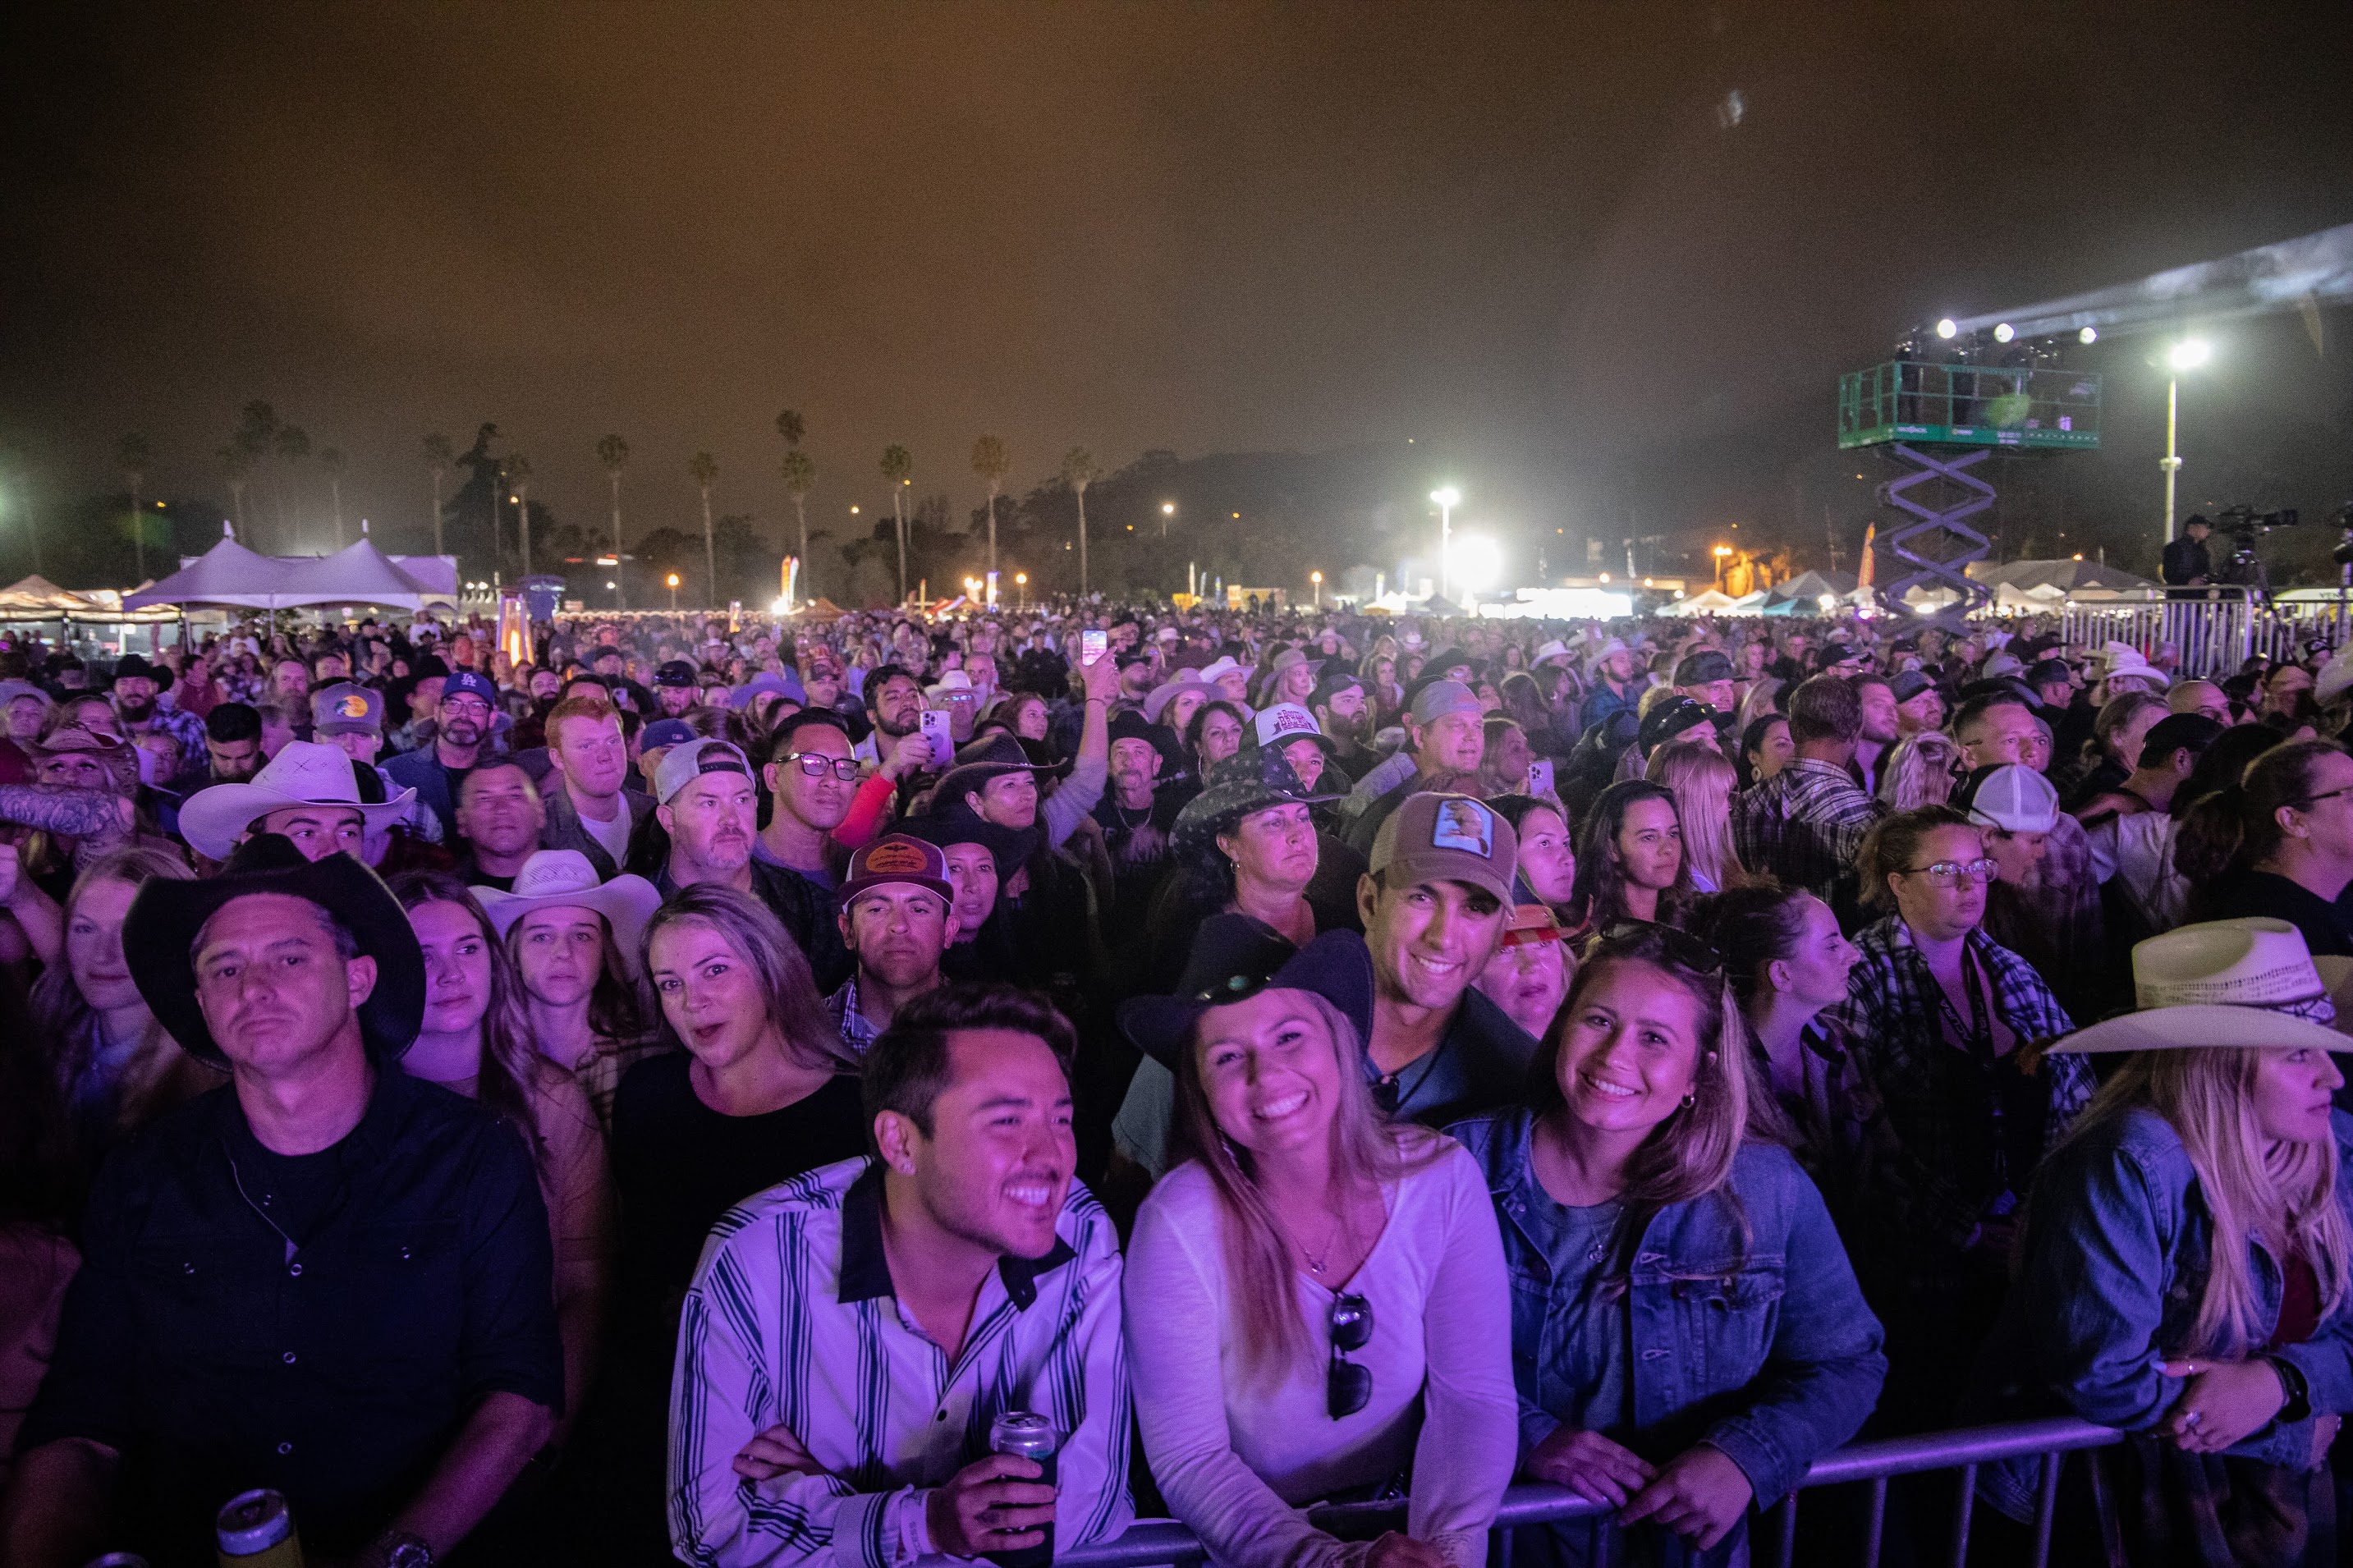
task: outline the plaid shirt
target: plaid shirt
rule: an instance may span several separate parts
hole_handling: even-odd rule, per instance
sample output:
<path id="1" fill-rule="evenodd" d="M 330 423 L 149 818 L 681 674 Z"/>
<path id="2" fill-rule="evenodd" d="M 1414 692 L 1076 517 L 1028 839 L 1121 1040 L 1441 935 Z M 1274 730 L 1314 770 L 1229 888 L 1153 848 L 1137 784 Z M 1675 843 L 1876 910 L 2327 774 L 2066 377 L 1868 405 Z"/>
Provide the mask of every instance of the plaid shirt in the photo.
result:
<path id="1" fill-rule="evenodd" d="M 1852 879 L 1862 839 L 1879 815 L 1879 807 L 1842 768 L 1820 759 L 1793 758 L 1774 777 L 1739 795 L 1733 803 L 1732 824 L 1735 846 L 1742 865 L 1752 871 L 1770 874 L 1787 885 L 1805 888 L 1828 901 L 1840 880 Z"/>
<path id="2" fill-rule="evenodd" d="M 840 1037 L 854 1052 L 862 1057 L 882 1031 L 863 1015 L 860 1004 L 857 976 L 853 975 L 825 1000 L 826 1010 Z"/>
<path id="3" fill-rule="evenodd" d="M 164 706 L 159 701 L 153 717 L 153 729 L 172 737 L 180 752 L 180 763 L 172 779 L 162 781 L 168 785 L 208 777 L 210 765 L 206 721 L 199 714 Z"/>
<path id="4" fill-rule="evenodd" d="M 1862 1181 L 1857 1198 L 1869 1213 L 1864 1232 L 1922 1262 L 1962 1251 L 1982 1219 L 2005 1214 L 2004 1198 L 2021 1196 L 2030 1171 L 2013 1163 L 2003 1183 L 1995 1146 L 1995 1083 L 1983 1065 L 1947 1040 L 1943 1021 L 1943 993 L 1900 917 L 1889 917 L 1856 938 L 1862 956 L 1850 976 L 1850 998 L 1827 1016 L 1862 1056 L 1906 1157 L 1895 1181 Z M 2027 1048 L 2072 1032 L 2074 1026 L 2039 974 L 2021 958 L 1979 931 L 1970 932 L 1966 949 L 1987 984 L 1994 1015 L 2015 1034 L 2019 1048 L 2003 1065 L 2029 1059 Z M 2039 1132 L 2037 1159 L 2053 1147 L 2089 1101 L 2095 1082 L 2082 1056 L 2047 1055 L 2023 1070 L 2043 1088 Z"/>

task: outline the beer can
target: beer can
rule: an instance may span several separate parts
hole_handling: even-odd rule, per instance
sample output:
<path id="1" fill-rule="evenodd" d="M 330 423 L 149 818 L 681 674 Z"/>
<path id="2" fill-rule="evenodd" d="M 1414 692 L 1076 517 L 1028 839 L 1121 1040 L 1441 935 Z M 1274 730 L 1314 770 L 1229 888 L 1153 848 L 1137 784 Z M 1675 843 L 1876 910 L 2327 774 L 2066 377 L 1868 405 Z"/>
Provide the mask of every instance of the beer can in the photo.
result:
<path id="1" fill-rule="evenodd" d="M 282 1493 L 264 1488 L 239 1494 L 222 1508 L 216 1519 L 217 1558 L 220 1568 L 303 1568 L 303 1557 L 291 1512 Z"/>
<path id="2" fill-rule="evenodd" d="M 1008 1411 L 999 1415 L 992 1424 L 989 1439 L 992 1452 L 1029 1460 L 1040 1466 L 1043 1484 L 1058 1487 L 1058 1457 L 1060 1436 L 1047 1417 L 1031 1412 Z M 1053 1560 L 1054 1531 L 1050 1523 L 1045 1527 L 1043 1541 L 1032 1548 L 982 1554 L 1001 1568 L 1046 1568 Z"/>

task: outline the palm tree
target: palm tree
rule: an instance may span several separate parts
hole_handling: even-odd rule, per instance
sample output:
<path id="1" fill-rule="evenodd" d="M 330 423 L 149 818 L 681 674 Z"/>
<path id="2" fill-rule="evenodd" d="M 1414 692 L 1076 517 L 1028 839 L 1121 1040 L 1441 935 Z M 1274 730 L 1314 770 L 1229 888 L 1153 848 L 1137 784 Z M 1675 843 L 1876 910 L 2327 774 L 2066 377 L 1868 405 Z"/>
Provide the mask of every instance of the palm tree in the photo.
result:
<path id="1" fill-rule="evenodd" d="M 511 488 L 518 511 L 521 564 L 521 575 L 526 577 L 532 574 L 528 511 L 528 483 L 532 471 L 527 459 L 520 454 L 512 454 L 503 460 L 504 482 Z"/>
<path id="2" fill-rule="evenodd" d="M 809 539 L 805 509 L 806 495 L 813 483 L 814 465 L 810 456 L 797 449 L 790 449 L 784 455 L 782 471 L 787 491 L 792 497 L 798 520 L 804 598 L 814 597 L 814 587 L 810 582 Z"/>
<path id="3" fill-rule="evenodd" d="M 625 584 L 625 566 L 622 561 L 621 479 L 629 453 L 628 446 L 618 434 L 609 434 L 598 441 L 596 451 L 610 479 L 613 509 L 612 537 L 617 584 Z M 617 608 L 626 608 L 625 588 L 617 586 Z"/>
<path id="4" fill-rule="evenodd" d="M 705 535 L 707 580 L 714 605 L 717 597 L 715 562 L 715 541 L 711 507 L 711 490 L 719 471 L 715 458 L 707 452 L 697 452 L 690 462 L 690 474 L 700 489 Z"/>
<path id="5" fill-rule="evenodd" d="M 340 449 L 330 447 L 320 448 L 317 460 L 331 483 L 332 512 L 337 548 L 339 552 L 344 545 L 344 537 L 340 499 L 340 481 L 347 464 L 346 457 Z"/>
<path id="6" fill-rule="evenodd" d="M 903 445 L 892 444 L 884 448 L 880 466 L 882 476 L 892 484 L 892 497 L 897 524 L 898 555 L 898 595 L 901 605 L 905 604 L 908 546 L 907 527 L 903 501 L 904 489 L 911 483 L 912 456 Z"/>
<path id="7" fill-rule="evenodd" d="M 1087 487 L 1100 473 L 1089 449 L 1075 446 L 1065 455 L 1060 467 L 1061 477 L 1073 491 L 1078 506 L 1078 545 L 1082 595 L 1088 591 L 1088 549 L 1084 506 L 1084 496 Z"/>
<path id="8" fill-rule="evenodd" d="M 435 554 L 444 554 L 441 483 L 455 458 L 454 447 L 447 437 L 437 432 L 424 437 L 423 447 L 432 483 L 432 523 Z"/>
<path id="9" fill-rule="evenodd" d="M 237 529 L 242 533 L 246 528 L 246 519 L 243 508 L 244 492 L 254 458 L 242 442 L 233 441 L 216 453 L 232 494 Z"/>
<path id="10" fill-rule="evenodd" d="M 797 448 L 805 437 L 806 427 L 803 416 L 796 410 L 786 409 L 780 412 L 776 420 L 776 426 L 788 448 Z"/>
<path id="11" fill-rule="evenodd" d="M 1009 458 L 1004 442 L 995 436 L 984 435 L 976 440 L 973 448 L 971 461 L 975 471 L 987 485 L 987 572 L 993 576 L 997 570 L 996 502 L 1005 474 L 1009 470 Z"/>
<path id="12" fill-rule="evenodd" d="M 118 445 L 118 458 L 129 489 L 137 579 L 145 582 L 142 496 L 145 478 L 152 462 L 152 448 L 144 435 L 132 433 L 123 436 Z"/>

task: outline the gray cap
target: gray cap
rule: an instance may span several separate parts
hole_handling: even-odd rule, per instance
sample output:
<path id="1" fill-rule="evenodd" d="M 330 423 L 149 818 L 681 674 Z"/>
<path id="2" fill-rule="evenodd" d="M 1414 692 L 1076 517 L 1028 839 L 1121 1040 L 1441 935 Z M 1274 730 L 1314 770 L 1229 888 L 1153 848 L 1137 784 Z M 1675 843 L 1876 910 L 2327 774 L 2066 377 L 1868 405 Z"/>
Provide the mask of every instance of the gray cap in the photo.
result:
<path id="1" fill-rule="evenodd" d="M 1469 687 L 1459 681 L 1440 679 L 1425 685 L 1411 702 L 1410 716 L 1417 723 L 1427 724 L 1450 714 L 1461 713 L 1481 714 L 1482 710 L 1477 698 Z"/>
<path id="2" fill-rule="evenodd" d="M 666 805 L 681 791 L 704 773 L 719 772 L 740 773 L 750 783 L 755 775 L 743 752 L 728 742 L 706 739 L 673 745 L 663 755 L 655 772 L 655 795 L 658 804 Z"/>
<path id="3" fill-rule="evenodd" d="M 338 682 L 315 691 L 311 700 L 312 727 L 315 734 L 322 736 L 343 733 L 380 732 L 382 725 L 383 701 L 380 692 L 351 682 Z"/>

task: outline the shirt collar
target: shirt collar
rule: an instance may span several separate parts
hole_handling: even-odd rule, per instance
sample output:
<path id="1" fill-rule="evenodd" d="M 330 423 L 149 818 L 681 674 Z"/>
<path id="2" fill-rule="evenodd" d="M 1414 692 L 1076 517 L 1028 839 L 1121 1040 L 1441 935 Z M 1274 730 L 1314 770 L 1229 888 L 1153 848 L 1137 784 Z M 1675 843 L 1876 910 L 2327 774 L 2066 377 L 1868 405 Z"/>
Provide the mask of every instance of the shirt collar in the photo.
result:
<path id="1" fill-rule="evenodd" d="M 841 1246 L 838 1299 L 844 1306 L 896 1294 L 883 1247 L 881 1230 L 884 1167 L 880 1160 L 871 1160 L 843 1197 L 840 1220 Z M 999 1257 L 998 1272 L 1008 1295 L 1018 1309 L 1027 1310 L 1037 1298 L 1037 1279 L 1076 1259 L 1075 1250 L 1058 1235 L 1054 1247 L 1039 1259 Z"/>

